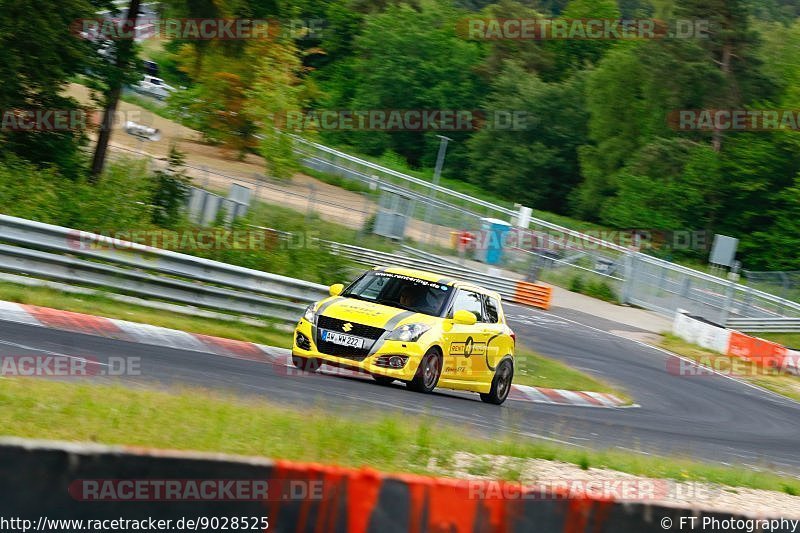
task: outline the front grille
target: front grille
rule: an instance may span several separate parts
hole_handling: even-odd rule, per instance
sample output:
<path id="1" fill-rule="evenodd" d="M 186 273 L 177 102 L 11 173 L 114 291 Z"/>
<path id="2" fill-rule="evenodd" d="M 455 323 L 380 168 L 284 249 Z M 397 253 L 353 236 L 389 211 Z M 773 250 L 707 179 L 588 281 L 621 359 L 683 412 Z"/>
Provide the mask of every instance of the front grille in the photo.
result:
<path id="1" fill-rule="evenodd" d="M 359 362 L 364 360 L 369 353 L 370 346 L 363 349 L 343 346 L 326 342 L 320 342 L 318 345 L 319 352 L 325 354 L 348 359 Z"/>
<path id="2" fill-rule="evenodd" d="M 352 326 L 351 330 L 346 332 L 341 328 L 347 321 L 323 316 L 319 316 L 317 320 L 318 331 L 322 329 L 333 331 L 366 338 L 375 341 L 383 334 L 385 330 L 371 326 L 349 322 Z M 349 359 L 356 361 L 361 361 L 366 358 L 374 342 L 365 342 L 364 348 L 359 348 L 349 347 L 321 341 L 321 333 L 317 333 L 317 347 L 321 353 Z"/>
<path id="3" fill-rule="evenodd" d="M 319 328 L 325 329 L 356 336 L 363 337 L 374 340 L 378 339 L 384 332 L 385 330 L 381 328 L 360 324 L 324 316 L 319 316 L 317 324 Z M 342 327 L 345 323 L 349 323 L 353 326 L 349 331 L 345 331 Z"/>

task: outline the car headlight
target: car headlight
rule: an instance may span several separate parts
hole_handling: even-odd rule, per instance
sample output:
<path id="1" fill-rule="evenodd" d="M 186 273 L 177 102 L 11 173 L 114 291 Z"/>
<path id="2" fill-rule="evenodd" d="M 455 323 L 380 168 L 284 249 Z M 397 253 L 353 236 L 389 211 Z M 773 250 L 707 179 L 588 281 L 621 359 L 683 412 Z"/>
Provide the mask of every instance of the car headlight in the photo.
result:
<path id="1" fill-rule="evenodd" d="M 387 340 L 394 340 L 406 342 L 415 342 L 426 332 L 430 329 L 430 326 L 422 323 L 414 323 L 401 326 L 392 331 L 392 332 L 387 338 Z"/>
<path id="2" fill-rule="evenodd" d="M 316 317 L 315 304 L 310 304 L 306 309 L 303 316 L 305 320 L 312 324 L 316 324 Z"/>

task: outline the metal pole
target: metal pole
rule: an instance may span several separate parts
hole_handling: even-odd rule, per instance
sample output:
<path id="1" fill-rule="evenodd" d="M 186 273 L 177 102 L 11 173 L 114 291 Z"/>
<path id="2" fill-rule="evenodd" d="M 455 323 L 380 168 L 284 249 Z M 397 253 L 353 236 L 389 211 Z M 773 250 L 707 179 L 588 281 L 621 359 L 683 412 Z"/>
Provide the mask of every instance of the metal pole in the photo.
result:
<path id="1" fill-rule="evenodd" d="M 438 187 L 445 158 L 448 142 L 453 140 L 443 135 L 437 135 L 440 139 L 440 144 L 433 177 L 433 187 L 430 188 L 430 192 L 426 209 L 424 222 L 429 225 L 433 207 L 432 203 L 436 196 L 436 187 Z M 431 231 L 429 231 L 427 235 L 429 244 Z"/>
<path id="2" fill-rule="evenodd" d="M 720 321 L 720 325 L 724 327 L 730 316 L 735 300 L 735 294 L 737 283 L 739 279 L 739 272 L 741 268 L 741 263 L 738 261 L 734 261 L 728 276 L 729 281 L 726 293 L 724 306 L 721 312 Z"/>
<path id="3" fill-rule="evenodd" d="M 621 300 L 623 304 L 629 304 L 633 295 L 633 292 L 635 280 L 636 258 L 636 252 L 631 251 L 626 254 L 624 262 L 625 279 L 623 283 L 623 287 Z"/>

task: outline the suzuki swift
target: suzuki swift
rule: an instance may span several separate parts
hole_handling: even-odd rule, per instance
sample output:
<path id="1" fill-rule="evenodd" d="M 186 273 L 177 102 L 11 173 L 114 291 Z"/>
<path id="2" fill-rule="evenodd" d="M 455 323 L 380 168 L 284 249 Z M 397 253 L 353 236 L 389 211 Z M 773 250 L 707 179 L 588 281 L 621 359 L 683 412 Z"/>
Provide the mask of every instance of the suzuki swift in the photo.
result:
<path id="1" fill-rule="evenodd" d="M 294 366 L 312 372 L 322 363 L 355 369 L 371 374 L 379 384 L 389 384 L 398 379 L 414 391 L 429 392 L 438 387 L 479 393 L 484 402 L 501 405 L 509 394 L 514 374 L 515 335 L 506 324 L 499 294 L 481 287 L 422 271 L 397 268 L 377 268 L 365 273 L 346 288 L 341 283 L 330 287 L 330 297 L 308 306 L 295 331 L 292 353 Z"/>

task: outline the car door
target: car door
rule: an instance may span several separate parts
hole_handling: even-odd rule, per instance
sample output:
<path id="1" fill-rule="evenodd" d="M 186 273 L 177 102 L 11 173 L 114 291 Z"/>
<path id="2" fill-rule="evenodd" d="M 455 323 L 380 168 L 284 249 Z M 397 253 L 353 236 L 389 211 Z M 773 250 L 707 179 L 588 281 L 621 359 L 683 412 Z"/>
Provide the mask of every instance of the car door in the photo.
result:
<path id="1" fill-rule="evenodd" d="M 485 377 L 486 365 L 484 361 L 486 350 L 486 343 L 489 337 L 482 322 L 484 319 L 483 296 L 475 291 L 459 288 L 451 304 L 447 317 L 452 318 L 454 313 L 459 310 L 466 310 L 476 315 L 478 321 L 475 325 L 454 324 L 449 332 L 444 333 L 445 347 L 443 377 L 465 381 L 475 381 Z"/>
<path id="2" fill-rule="evenodd" d="M 484 320 L 480 323 L 475 325 L 480 327 L 483 334 L 487 334 L 487 348 L 486 355 L 483 359 L 480 371 L 484 373 L 484 376 L 487 381 L 493 377 L 494 369 L 502 358 L 510 352 L 507 333 L 502 314 L 502 309 L 499 301 L 492 296 L 487 295 L 483 295 L 484 301 Z"/>

